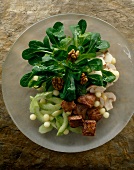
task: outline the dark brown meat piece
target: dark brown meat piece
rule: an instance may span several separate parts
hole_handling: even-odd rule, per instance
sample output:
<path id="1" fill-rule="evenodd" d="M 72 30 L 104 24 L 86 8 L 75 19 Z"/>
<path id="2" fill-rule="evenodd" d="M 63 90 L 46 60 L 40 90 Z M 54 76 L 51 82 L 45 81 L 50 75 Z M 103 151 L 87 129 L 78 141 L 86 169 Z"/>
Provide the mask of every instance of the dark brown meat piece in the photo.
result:
<path id="1" fill-rule="evenodd" d="M 82 115 L 83 119 L 87 118 L 86 117 L 86 114 L 88 107 L 87 105 L 81 104 L 78 103 L 76 106 L 75 111 L 74 109 L 73 113 L 78 115 Z"/>
<path id="2" fill-rule="evenodd" d="M 77 105 L 73 102 L 75 101 L 69 102 L 63 100 L 63 103 L 62 101 L 61 106 L 65 112 L 69 111 L 70 113 L 76 106 Z"/>
<path id="3" fill-rule="evenodd" d="M 88 119 L 93 120 L 95 120 L 97 122 L 102 118 L 102 114 L 100 114 L 99 108 L 92 108 L 87 110 Z"/>
<path id="4" fill-rule="evenodd" d="M 82 115 L 77 115 L 73 116 L 69 116 L 68 119 L 70 126 L 70 127 L 74 128 L 79 126 L 83 126 L 83 120 Z"/>
<path id="5" fill-rule="evenodd" d="M 91 108 L 95 105 L 94 104 L 96 98 L 95 95 L 89 93 L 85 95 L 79 97 L 77 101 L 80 103 L 87 105 L 90 109 Z"/>
<path id="6" fill-rule="evenodd" d="M 85 120 L 83 124 L 83 131 L 82 132 L 84 136 L 95 136 L 96 126 L 96 121 L 94 120 Z"/>

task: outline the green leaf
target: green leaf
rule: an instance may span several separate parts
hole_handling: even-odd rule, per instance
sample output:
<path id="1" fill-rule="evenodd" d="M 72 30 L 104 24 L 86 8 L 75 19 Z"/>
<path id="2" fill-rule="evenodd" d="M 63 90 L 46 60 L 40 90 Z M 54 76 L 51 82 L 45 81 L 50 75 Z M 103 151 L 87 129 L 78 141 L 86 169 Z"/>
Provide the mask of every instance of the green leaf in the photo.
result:
<path id="1" fill-rule="evenodd" d="M 44 47 L 44 44 L 42 42 L 35 40 L 33 40 L 29 42 L 29 47 L 31 48 L 35 48 Z"/>
<path id="2" fill-rule="evenodd" d="M 28 87 L 28 85 L 29 81 L 33 78 L 33 74 L 31 73 L 32 72 L 28 73 L 24 75 L 23 76 L 20 80 L 20 85 L 23 87 Z"/>
<path id="3" fill-rule="evenodd" d="M 28 87 L 32 87 L 36 86 L 40 87 L 44 81 L 45 83 L 48 78 L 46 75 L 44 76 L 38 76 L 38 80 L 36 81 L 31 79 L 28 84 Z"/>
<path id="4" fill-rule="evenodd" d="M 90 40 L 90 44 L 89 44 L 87 53 L 96 52 L 96 46 L 101 39 L 101 37 L 99 33 L 92 33 L 91 36 Z"/>
<path id="5" fill-rule="evenodd" d="M 23 51 L 22 54 L 22 58 L 26 60 L 28 60 L 34 57 L 35 57 L 35 56 L 38 52 L 38 54 L 41 53 L 45 53 L 43 54 L 48 53 L 52 54 L 51 53 L 49 50 L 48 52 L 48 49 L 41 47 L 43 48 L 29 48 Z"/>
<path id="6" fill-rule="evenodd" d="M 73 41 L 75 46 L 78 47 L 78 37 L 81 33 L 81 29 L 80 29 L 79 25 L 74 25 L 76 26 L 70 26 L 70 29 L 73 35 Z"/>
<path id="7" fill-rule="evenodd" d="M 79 55 L 77 61 L 76 59 L 75 64 L 80 65 L 87 65 L 88 60 L 86 59 L 90 59 L 96 57 L 96 54 L 94 53 L 91 53 L 87 54 L 83 54 Z"/>
<path id="8" fill-rule="evenodd" d="M 68 55 L 67 51 L 63 50 L 58 50 L 54 52 L 54 55 L 55 59 L 59 60 L 57 61 L 62 61 L 67 59 Z"/>
<path id="9" fill-rule="evenodd" d="M 44 66 L 57 65 L 58 65 L 58 61 L 56 59 L 51 56 L 46 54 L 43 58 L 42 56 L 42 65 Z"/>
<path id="10" fill-rule="evenodd" d="M 97 74 L 91 74 L 93 75 L 88 75 L 88 80 L 91 86 L 92 85 L 103 86 L 103 81 L 102 76 L 101 76 Z"/>
<path id="11" fill-rule="evenodd" d="M 32 69 L 33 74 L 36 75 L 42 75 L 47 74 L 49 76 L 60 75 L 64 74 L 64 67 L 61 67 L 56 65 L 42 66 L 44 65 L 37 66 L 35 65 Z"/>
<path id="12" fill-rule="evenodd" d="M 81 70 L 73 70 L 73 72 L 71 73 L 76 81 L 80 81 L 81 74 L 82 74 Z"/>
<path id="13" fill-rule="evenodd" d="M 78 49 L 81 54 L 84 52 L 84 47 L 80 46 L 78 46 Z"/>
<path id="14" fill-rule="evenodd" d="M 48 37 L 49 36 L 45 36 L 43 40 L 44 46 L 46 48 L 51 49 Z"/>
<path id="15" fill-rule="evenodd" d="M 52 29 L 51 27 L 46 30 L 46 32 L 49 38 L 51 43 L 57 46 L 56 47 L 60 46 L 59 45 L 59 42 L 64 38 L 66 37 L 64 33 L 64 28 L 62 23 L 60 22 L 56 22 L 53 27 Z"/>
<path id="16" fill-rule="evenodd" d="M 87 88 L 85 83 L 85 85 L 81 85 L 78 81 L 76 84 L 76 91 L 77 97 L 81 96 L 87 93 L 87 89 L 86 91 Z"/>
<path id="17" fill-rule="evenodd" d="M 89 36 L 85 37 L 84 42 L 83 40 L 82 46 L 85 46 L 90 44 L 91 36 L 92 35 L 87 35 Z"/>
<path id="18" fill-rule="evenodd" d="M 102 51 L 100 52 L 105 52 L 110 46 L 109 42 L 104 40 L 101 40 L 100 44 L 97 46 L 97 50 Z"/>
<path id="19" fill-rule="evenodd" d="M 78 37 L 78 44 L 79 46 L 83 46 L 83 49 L 85 45 L 89 45 L 90 42 L 91 32 L 87 32 L 83 34 L 80 34 Z"/>
<path id="20" fill-rule="evenodd" d="M 46 34 L 47 34 L 49 38 L 51 43 L 56 45 L 58 47 L 59 46 L 59 42 L 58 38 L 53 35 L 54 31 L 54 29 L 53 28 L 49 28 L 46 30 Z"/>
<path id="21" fill-rule="evenodd" d="M 38 55 L 28 60 L 28 62 L 29 64 L 35 66 L 33 65 L 37 64 L 41 63 L 42 59 L 42 57 L 39 57 Z"/>
<path id="22" fill-rule="evenodd" d="M 64 29 L 63 23 L 59 22 L 56 22 L 53 27 L 56 31 L 55 32 L 57 31 L 58 32 L 65 30 Z"/>
<path id="23" fill-rule="evenodd" d="M 68 72 L 66 78 L 65 76 L 65 81 L 64 85 L 65 83 L 63 90 L 62 94 L 61 92 L 60 95 L 61 99 L 63 99 L 67 101 L 72 101 L 76 99 L 76 95 L 75 91 L 76 89 L 75 88 L 75 84 L 73 76 Z"/>
<path id="24" fill-rule="evenodd" d="M 102 60 L 97 58 L 93 58 L 95 59 L 88 60 L 87 66 L 88 65 L 91 69 L 93 71 L 99 71 L 103 69 L 103 67 Z"/>
<path id="25" fill-rule="evenodd" d="M 68 48 L 68 47 L 72 41 L 72 38 L 68 37 L 66 38 L 65 38 L 60 41 L 59 48 L 61 50 L 67 50 Z"/>
<path id="26" fill-rule="evenodd" d="M 69 53 L 73 48 L 76 52 L 77 48 L 75 45 L 70 45 L 67 50 Z"/>
<path id="27" fill-rule="evenodd" d="M 46 56 L 42 57 L 42 62 L 45 63 L 49 61 L 56 61 L 53 57 L 49 55 L 44 55 Z"/>
<path id="28" fill-rule="evenodd" d="M 104 70 L 102 70 L 103 81 L 111 83 L 112 82 L 116 79 L 116 77 L 112 72 Z"/>
<path id="29" fill-rule="evenodd" d="M 78 23 L 79 26 L 81 30 L 81 34 L 84 34 L 87 27 L 87 24 L 85 20 L 81 19 Z"/>
<path id="30" fill-rule="evenodd" d="M 59 42 L 60 41 L 64 38 L 66 37 L 64 33 L 64 28 L 63 23 L 59 22 L 56 22 L 53 27 L 53 35 L 58 38 Z"/>

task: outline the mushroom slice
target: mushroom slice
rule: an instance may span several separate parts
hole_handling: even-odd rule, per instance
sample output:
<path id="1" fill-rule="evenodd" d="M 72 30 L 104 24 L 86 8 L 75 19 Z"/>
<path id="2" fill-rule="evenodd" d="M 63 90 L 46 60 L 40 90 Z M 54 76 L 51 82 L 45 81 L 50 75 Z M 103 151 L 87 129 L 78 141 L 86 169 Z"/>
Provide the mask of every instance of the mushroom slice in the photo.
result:
<path id="1" fill-rule="evenodd" d="M 88 91 L 91 93 L 95 93 L 96 85 L 92 85 L 88 87 L 87 90 Z"/>
<path id="2" fill-rule="evenodd" d="M 106 89 L 105 87 L 101 86 L 92 85 L 88 87 L 87 90 L 88 91 L 91 93 L 99 92 L 103 93 Z"/>
<path id="3" fill-rule="evenodd" d="M 106 89 L 105 87 L 101 86 L 96 86 L 95 92 L 99 92 L 103 93 Z"/>
<path id="4" fill-rule="evenodd" d="M 100 99 L 100 103 L 102 107 L 105 105 L 105 102 L 103 98 L 101 96 Z"/>
<path id="5" fill-rule="evenodd" d="M 113 109 L 112 100 L 109 100 L 109 99 L 105 101 L 105 107 L 108 112 L 110 110 Z"/>
<path id="6" fill-rule="evenodd" d="M 107 100 L 106 100 L 104 105 L 107 111 L 113 109 L 112 101 L 113 102 L 117 101 L 116 100 L 116 96 L 111 92 L 106 92 L 104 93 L 107 98 Z"/>
<path id="7" fill-rule="evenodd" d="M 112 63 L 107 63 L 106 66 L 107 69 L 112 70 L 116 70 L 116 69 L 115 65 L 111 64 Z"/>
<path id="8" fill-rule="evenodd" d="M 104 93 L 107 97 L 109 101 L 110 100 L 114 102 L 115 100 L 116 102 L 116 95 L 115 97 L 114 93 L 110 92 L 106 92 Z"/>
<path id="9" fill-rule="evenodd" d="M 106 63 L 111 63 L 111 62 L 113 58 L 113 57 L 108 51 L 105 55 L 104 59 Z"/>

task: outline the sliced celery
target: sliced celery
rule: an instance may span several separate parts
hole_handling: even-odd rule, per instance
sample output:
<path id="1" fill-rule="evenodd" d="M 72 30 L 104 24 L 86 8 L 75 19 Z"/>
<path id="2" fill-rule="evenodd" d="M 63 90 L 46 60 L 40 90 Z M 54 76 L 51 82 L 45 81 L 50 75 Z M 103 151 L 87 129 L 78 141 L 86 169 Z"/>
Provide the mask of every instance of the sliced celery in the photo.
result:
<path id="1" fill-rule="evenodd" d="M 51 124 L 49 127 L 45 127 L 44 124 L 39 127 L 39 132 L 43 134 L 44 133 L 46 133 L 52 130 L 53 128 L 53 126 Z"/>
<path id="2" fill-rule="evenodd" d="M 57 133 L 57 137 L 58 136 L 62 135 L 66 128 L 67 128 L 68 124 L 68 116 L 64 111 L 63 114 L 63 123 L 61 127 L 59 129 Z"/>

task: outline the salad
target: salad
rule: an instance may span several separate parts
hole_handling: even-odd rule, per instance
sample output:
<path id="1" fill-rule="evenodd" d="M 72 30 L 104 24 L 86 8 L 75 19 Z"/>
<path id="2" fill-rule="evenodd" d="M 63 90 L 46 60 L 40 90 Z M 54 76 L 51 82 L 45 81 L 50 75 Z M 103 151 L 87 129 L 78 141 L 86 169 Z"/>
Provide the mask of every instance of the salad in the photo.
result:
<path id="1" fill-rule="evenodd" d="M 94 136 L 96 131 L 96 124 L 100 119 L 109 117 L 109 110 L 113 109 L 113 104 L 116 100 L 116 96 L 111 92 L 107 92 L 106 89 L 117 81 L 119 77 L 119 73 L 115 67 L 116 59 L 112 56 L 108 50 L 110 46 L 109 42 L 102 39 L 100 34 L 95 32 L 86 32 L 87 24 L 85 20 L 81 19 L 76 25 L 71 25 L 70 30 L 72 33 L 72 37 L 65 35 L 63 23 L 57 22 L 51 27 L 46 30 L 46 35 L 42 42 L 37 40 L 33 40 L 29 42 L 29 47 L 22 52 L 22 58 L 32 65 L 32 70 L 24 75 L 20 80 L 20 85 L 23 87 L 35 88 L 38 93 L 34 96 L 30 96 L 30 119 L 33 120 L 38 119 L 41 123 L 39 130 L 40 133 L 46 133 L 54 129 L 57 129 L 57 136 L 66 135 L 70 132 L 79 133 L 83 134 L 85 136 Z"/>

